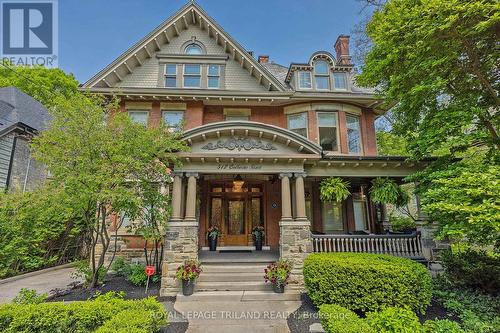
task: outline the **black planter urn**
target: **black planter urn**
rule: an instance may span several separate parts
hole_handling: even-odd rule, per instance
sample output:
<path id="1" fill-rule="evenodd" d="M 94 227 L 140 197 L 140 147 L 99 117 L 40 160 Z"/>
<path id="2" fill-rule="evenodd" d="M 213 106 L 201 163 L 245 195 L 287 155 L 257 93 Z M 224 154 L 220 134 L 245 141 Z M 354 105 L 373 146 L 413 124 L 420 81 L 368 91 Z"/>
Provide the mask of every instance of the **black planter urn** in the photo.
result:
<path id="1" fill-rule="evenodd" d="M 284 289 L 285 287 L 282 283 L 281 285 L 273 284 L 273 291 L 276 293 L 284 293 Z"/>
<path id="2" fill-rule="evenodd" d="M 212 251 L 216 251 L 217 245 L 217 237 L 210 237 L 208 238 L 209 244 L 209 250 Z"/>
<path id="3" fill-rule="evenodd" d="M 256 250 L 257 251 L 262 251 L 263 241 L 262 237 L 260 238 L 255 238 L 254 243 Z"/>
<path id="4" fill-rule="evenodd" d="M 182 291 L 184 296 L 189 296 L 193 294 L 195 285 L 195 281 L 193 280 L 182 280 Z"/>

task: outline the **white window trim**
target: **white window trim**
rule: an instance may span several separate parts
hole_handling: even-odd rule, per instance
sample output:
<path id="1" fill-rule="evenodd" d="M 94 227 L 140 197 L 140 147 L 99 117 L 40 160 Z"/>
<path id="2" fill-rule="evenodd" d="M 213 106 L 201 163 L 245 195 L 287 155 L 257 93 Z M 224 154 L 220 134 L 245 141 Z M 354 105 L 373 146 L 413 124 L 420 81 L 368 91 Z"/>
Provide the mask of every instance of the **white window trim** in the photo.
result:
<path id="1" fill-rule="evenodd" d="M 350 113 L 346 113 L 346 120 L 345 125 L 346 133 L 347 149 L 347 153 L 350 155 L 364 155 L 363 140 L 362 134 L 361 119 L 361 115 L 352 114 Z M 361 137 L 359 139 L 360 143 L 360 151 L 358 152 L 350 152 L 349 149 L 349 137 L 348 132 L 347 117 L 353 117 L 358 119 L 359 136 Z"/>
<path id="2" fill-rule="evenodd" d="M 311 71 L 298 71 L 297 74 L 297 78 L 298 86 L 300 90 L 312 90 L 313 88 L 313 80 Z M 301 86 L 300 74 L 302 73 L 308 73 L 309 75 L 311 86 L 309 87 L 305 87 Z"/>
<path id="3" fill-rule="evenodd" d="M 288 114 L 287 117 L 287 129 L 293 132 L 292 128 L 291 130 L 290 127 L 289 118 L 295 116 L 302 114 L 305 114 L 306 124 L 305 123 L 306 132 L 306 136 L 305 138 L 309 139 L 309 125 L 308 112 L 296 112 L 298 113 Z M 294 133 L 299 135 L 299 134 L 294 132 Z"/>
<path id="4" fill-rule="evenodd" d="M 131 119 L 134 122 L 132 119 L 133 118 L 129 115 L 132 113 L 145 113 L 147 115 L 146 120 L 146 124 L 144 125 L 148 126 L 149 124 L 150 111 L 149 110 L 133 109 L 128 109 L 127 112 L 128 115 Z"/>
<path id="5" fill-rule="evenodd" d="M 201 89 L 202 84 L 202 68 L 201 64 L 183 64 L 182 83 L 183 88 L 186 89 Z M 185 77 L 188 76 L 194 77 L 199 76 L 200 78 L 199 82 L 200 82 L 199 86 L 195 87 L 187 86 L 185 86 Z M 199 66 L 200 70 L 199 74 L 187 74 L 185 73 L 186 65 L 195 65 Z"/>
<path id="6" fill-rule="evenodd" d="M 316 111 L 316 121 L 318 133 L 318 144 L 321 145 L 321 139 L 319 129 L 320 127 L 324 127 L 319 125 L 319 115 L 320 113 L 329 114 L 335 114 L 336 122 L 336 127 L 337 146 L 337 150 L 327 151 L 328 152 L 334 153 L 336 154 L 340 153 L 340 148 L 341 150 L 340 143 L 340 131 L 339 116 L 338 111 Z"/>
<path id="7" fill-rule="evenodd" d="M 164 87 L 170 89 L 176 89 L 177 87 L 177 83 L 178 71 L 177 64 L 170 63 L 166 63 L 164 69 Z M 166 81 L 167 77 L 174 77 L 176 81 L 176 83 L 175 87 L 169 87 L 166 85 Z M 175 68 L 175 75 L 173 74 L 167 74 L 167 66 L 170 66 L 168 65 L 173 65 Z"/>
<path id="8" fill-rule="evenodd" d="M 207 70 L 206 83 L 207 89 L 214 89 L 216 90 L 221 88 L 221 65 L 217 64 L 208 64 L 207 66 Z M 216 77 L 217 77 L 219 82 L 218 87 L 210 87 L 209 84 L 209 79 Z M 217 66 L 218 68 L 218 75 L 210 75 L 209 71 L 210 67 L 211 66 Z"/>
<path id="9" fill-rule="evenodd" d="M 343 72 L 334 72 L 332 76 L 333 88 L 335 90 L 341 91 L 345 91 L 349 90 L 348 88 L 348 84 L 347 73 Z M 335 84 L 335 73 L 343 74 L 345 82 L 345 88 L 337 88 Z"/>
<path id="10" fill-rule="evenodd" d="M 181 125 L 182 127 L 182 122 L 184 121 L 185 117 L 185 110 L 161 110 L 161 121 L 169 128 L 175 128 L 178 126 L 168 126 L 170 125 L 166 123 L 164 117 L 165 119 L 164 115 L 167 113 L 182 113 L 182 118 L 180 126 Z"/>

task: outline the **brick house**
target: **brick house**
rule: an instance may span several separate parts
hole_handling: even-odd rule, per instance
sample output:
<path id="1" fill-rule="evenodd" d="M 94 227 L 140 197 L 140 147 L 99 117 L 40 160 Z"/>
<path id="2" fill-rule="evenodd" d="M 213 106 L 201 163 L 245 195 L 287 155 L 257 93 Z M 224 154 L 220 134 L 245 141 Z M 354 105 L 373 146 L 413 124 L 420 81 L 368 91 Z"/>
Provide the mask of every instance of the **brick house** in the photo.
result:
<path id="1" fill-rule="evenodd" d="M 376 177 L 392 177 L 400 179 L 422 166 L 400 157 L 377 157 L 374 121 L 385 112 L 373 91 L 356 86 L 349 48 L 349 36 L 340 35 L 333 45 L 333 51 L 317 51 L 302 62 L 284 66 L 271 62 L 269 56 L 255 57 L 230 36 L 196 3 L 190 2 L 83 85 L 82 89 L 117 96 L 121 99 L 121 111 L 129 113 L 133 120 L 154 126 L 164 121 L 171 126 L 182 126 L 183 138 L 192 150 L 179 154 L 184 165 L 173 170 L 172 213 L 165 239 L 164 268 L 161 293 L 165 295 L 175 293 L 179 287 L 172 278 L 177 266 L 185 259 L 203 259 L 207 245 L 206 230 L 213 225 L 219 226 L 223 232 L 219 244 L 221 251 L 252 251 L 253 243 L 250 233 L 254 226 L 263 226 L 266 234 L 264 251 L 279 252 L 279 256 L 295 261 L 294 281 L 300 289 L 302 261 L 308 253 L 329 247 L 333 252 L 341 241 L 350 247 L 369 238 L 382 242 L 382 236 L 372 236 L 384 232 L 384 211 L 369 200 L 370 181 Z M 350 181 L 352 195 L 341 204 L 321 202 L 319 198 L 319 183 L 328 176 L 342 177 Z M 122 252 L 141 253 L 141 241 L 124 230 L 118 234 L 128 242 L 121 245 Z M 415 237 L 408 240 L 414 244 L 411 256 L 421 253 L 420 238 Z"/>

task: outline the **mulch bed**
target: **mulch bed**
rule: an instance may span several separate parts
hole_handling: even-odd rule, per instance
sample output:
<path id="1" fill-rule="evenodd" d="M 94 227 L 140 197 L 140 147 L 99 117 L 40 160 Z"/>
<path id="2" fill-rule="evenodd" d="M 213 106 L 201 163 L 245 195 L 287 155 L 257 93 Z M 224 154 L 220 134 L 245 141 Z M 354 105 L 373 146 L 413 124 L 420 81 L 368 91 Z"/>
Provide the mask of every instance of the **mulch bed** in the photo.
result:
<path id="1" fill-rule="evenodd" d="M 287 318 L 287 322 L 291 333 L 300 333 L 309 332 L 310 325 L 320 322 L 318 311 L 306 293 L 301 295 L 302 306 L 298 309 Z M 422 324 L 425 320 L 444 319 L 456 320 L 458 319 L 447 313 L 446 309 L 438 302 L 433 299 L 425 314 L 418 316 Z"/>

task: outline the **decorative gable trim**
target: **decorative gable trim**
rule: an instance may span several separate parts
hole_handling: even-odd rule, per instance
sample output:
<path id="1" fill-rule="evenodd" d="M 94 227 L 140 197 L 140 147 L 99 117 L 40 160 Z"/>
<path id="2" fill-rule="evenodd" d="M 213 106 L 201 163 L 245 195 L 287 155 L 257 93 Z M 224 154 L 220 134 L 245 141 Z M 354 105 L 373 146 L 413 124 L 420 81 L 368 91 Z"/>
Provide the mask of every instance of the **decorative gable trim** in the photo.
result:
<path id="1" fill-rule="evenodd" d="M 109 65 L 83 84 L 83 88 L 112 88 L 127 75 L 132 73 L 135 68 L 141 66 L 145 60 L 153 57 L 155 52 L 160 51 L 163 44 L 168 44 L 174 38 L 180 35 L 180 31 L 188 29 L 190 25 L 198 25 L 200 29 L 206 30 L 210 38 L 214 38 L 218 45 L 222 46 L 229 57 L 236 61 L 254 77 L 262 85 L 270 91 L 287 91 L 280 81 L 279 81 L 260 64 L 238 43 L 223 30 L 214 19 L 209 16 L 200 6 L 193 1 L 190 1 L 175 14 L 130 48 Z"/>

